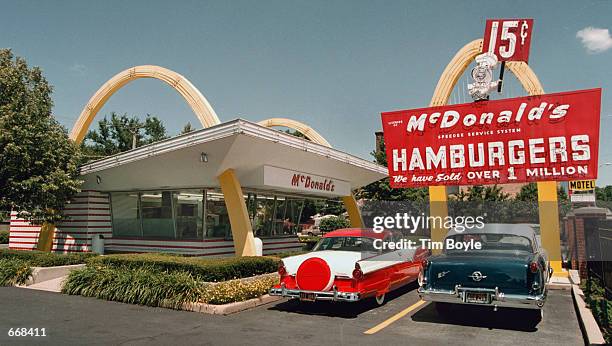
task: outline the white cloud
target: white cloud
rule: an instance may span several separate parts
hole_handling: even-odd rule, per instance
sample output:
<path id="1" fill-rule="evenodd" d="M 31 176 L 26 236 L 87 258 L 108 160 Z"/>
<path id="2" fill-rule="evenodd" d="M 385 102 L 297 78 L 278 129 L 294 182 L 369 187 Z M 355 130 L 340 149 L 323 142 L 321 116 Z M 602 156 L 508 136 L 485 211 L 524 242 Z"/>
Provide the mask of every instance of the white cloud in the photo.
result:
<path id="1" fill-rule="evenodd" d="M 600 53 L 612 48 L 612 38 L 608 29 L 589 27 L 583 29 L 578 31 L 576 35 L 577 38 L 581 39 L 582 42 L 588 53 L 593 54 Z"/>
<path id="2" fill-rule="evenodd" d="M 69 70 L 78 74 L 82 74 L 81 75 L 85 73 L 87 69 L 86 66 L 81 64 L 75 63 L 69 67 Z"/>

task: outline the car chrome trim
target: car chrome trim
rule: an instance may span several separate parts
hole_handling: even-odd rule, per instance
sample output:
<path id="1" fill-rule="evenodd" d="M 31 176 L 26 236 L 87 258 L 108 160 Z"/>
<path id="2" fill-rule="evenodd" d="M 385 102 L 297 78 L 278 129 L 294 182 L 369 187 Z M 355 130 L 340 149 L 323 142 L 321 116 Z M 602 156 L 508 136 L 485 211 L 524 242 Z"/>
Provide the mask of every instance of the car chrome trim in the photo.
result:
<path id="1" fill-rule="evenodd" d="M 333 287 L 331 291 L 313 291 L 294 289 L 287 289 L 283 282 L 280 288 L 271 288 L 268 295 L 275 296 L 280 296 L 288 298 L 300 298 L 300 293 L 313 293 L 315 297 L 315 300 L 337 301 L 354 302 L 359 301 L 361 298 L 359 292 L 348 292 L 338 291 L 336 286 Z"/>
<path id="2" fill-rule="evenodd" d="M 546 299 L 546 289 L 542 294 L 534 295 L 510 294 L 504 294 L 497 286 L 495 289 L 485 288 L 479 288 L 463 287 L 457 284 L 454 290 L 426 289 L 428 288 L 419 287 L 417 291 L 419 295 L 423 300 L 428 301 L 450 303 L 473 305 L 520 308 L 533 309 L 541 309 Z M 489 303 L 474 303 L 466 302 L 464 298 L 466 292 L 489 293 L 491 298 Z"/>

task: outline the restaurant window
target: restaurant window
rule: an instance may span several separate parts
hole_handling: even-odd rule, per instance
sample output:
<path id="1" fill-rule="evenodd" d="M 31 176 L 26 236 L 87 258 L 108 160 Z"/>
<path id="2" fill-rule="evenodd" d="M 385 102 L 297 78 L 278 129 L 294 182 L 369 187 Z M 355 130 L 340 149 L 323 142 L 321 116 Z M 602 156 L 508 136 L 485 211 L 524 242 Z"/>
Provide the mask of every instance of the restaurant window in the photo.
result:
<path id="1" fill-rule="evenodd" d="M 148 238 L 158 238 L 175 239 L 176 235 L 173 217 L 173 192 L 169 191 L 165 191 L 163 192 L 147 192 L 141 194 L 142 225 L 143 233 L 143 237 Z"/>
<path id="2" fill-rule="evenodd" d="M 231 238 L 231 232 L 229 216 L 228 214 L 223 195 L 219 190 L 206 190 L 206 197 L 206 237 L 213 238 L 217 238 L 222 237 L 227 239 Z"/>
<path id="3" fill-rule="evenodd" d="M 204 193 L 201 191 L 196 190 L 192 191 L 182 191 L 175 194 L 174 204 L 175 206 L 175 220 L 177 238 L 186 240 L 203 239 L 203 230 L 204 224 L 203 220 L 204 210 Z"/>
<path id="4" fill-rule="evenodd" d="M 135 192 L 131 192 L 129 193 L 112 193 L 111 197 L 112 219 L 113 235 L 118 236 L 137 237 L 141 236 L 139 205 L 139 194 Z"/>
<path id="5" fill-rule="evenodd" d="M 113 235 L 119 237 L 137 237 L 145 239 L 162 239 L 193 240 L 204 239 L 204 190 L 184 190 L 182 191 L 159 191 L 137 192 L 111 192 L 111 199 Z"/>
<path id="6" fill-rule="evenodd" d="M 299 222 L 304 203 L 303 199 L 278 195 L 265 195 L 254 193 L 249 193 L 246 197 L 246 202 L 255 237 L 267 237 L 287 235 L 294 235 L 301 231 L 301 227 Z"/>

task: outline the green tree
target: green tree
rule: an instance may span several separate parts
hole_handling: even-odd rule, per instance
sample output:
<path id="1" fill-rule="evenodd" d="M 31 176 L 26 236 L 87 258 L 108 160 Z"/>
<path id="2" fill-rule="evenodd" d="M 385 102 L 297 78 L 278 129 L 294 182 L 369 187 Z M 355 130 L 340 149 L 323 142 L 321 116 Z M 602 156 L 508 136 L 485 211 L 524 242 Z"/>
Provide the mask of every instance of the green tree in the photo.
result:
<path id="1" fill-rule="evenodd" d="M 350 225 L 349 221 L 345 218 L 341 216 L 333 216 L 335 217 L 324 218 L 321 222 L 319 226 L 319 229 L 324 233 L 332 231 L 343 228 L 347 228 L 351 226 Z"/>
<path id="2" fill-rule="evenodd" d="M 514 199 L 520 201 L 537 202 L 538 200 L 538 196 L 537 183 L 532 182 L 522 186 L 520 190 L 516 195 Z M 559 201 L 567 201 L 568 197 L 567 193 L 563 187 L 559 186 L 557 190 L 557 196 Z"/>
<path id="3" fill-rule="evenodd" d="M 0 54 L 0 210 L 16 210 L 20 216 L 32 222 L 43 224 L 40 237 L 39 248 L 51 251 L 51 242 L 48 238 L 54 228 L 53 223 L 62 219 L 65 202 L 78 192 L 81 182 L 78 178 L 79 149 L 68 137 L 67 132 L 53 117 L 51 113 L 53 104 L 51 97 L 52 89 L 38 67 L 29 67 L 24 59 L 13 55 L 10 49 L 1 49 Z"/>
<path id="4" fill-rule="evenodd" d="M 519 192 L 516 194 L 515 199 L 521 201 L 538 201 L 537 184 L 532 182 L 522 186 Z"/>
<path id="5" fill-rule="evenodd" d="M 608 185 L 603 188 L 597 187 L 595 188 L 596 198 L 597 200 L 604 201 L 612 201 L 612 185 Z"/>
<path id="6" fill-rule="evenodd" d="M 428 199 L 428 192 L 427 188 L 410 188 L 394 189 L 390 187 L 389 178 L 387 177 L 363 187 L 356 192 L 356 197 L 371 200 L 380 201 L 384 200 L 389 201 L 401 201 L 405 200 L 414 201 L 424 201 Z M 387 163 L 384 141 L 381 140 L 380 145 L 381 151 L 374 151 L 370 154 L 373 156 L 376 163 L 386 167 Z"/>
<path id="7" fill-rule="evenodd" d="M 147 114 L 146 120 L 142 121 L 136 117 L 129 117 L 126 113 L 120 116 L 112 112 L 109 120 L 106 116 L 98 122 L 97 129 L 90 130 L 81 145 L 85 156 L 89 159 L 95 159 L 115 154 L 129 150 L 135 145 L 137 147 L 159 141 L 168 138 L 165 127 L 161 121 L 157 117 Z"/>
<path id="8" fill-rule="evenodd" d="M 473 185 L 475 186 L 468 187 L 467 190 L 462 190 L 458 193 L 454 199 L 461 201 L 487 201 L 492 202 L 505 201 L 509 199 L 509 194 L 503 192 L 503 187 L 496 185 L 487 186 L 477 185 Z"/>
<path id="9" fill-rule="evenodd" d="M 180 134 L 185 134 L 191 132 L 195 130 L 192 126 L 190 122 L 188 122 L 183 128 Z"/>
<path id="10" fill-rule="evenodd" d="M 293 136 L 301 138 L 309 140 L 308 139 L 304 134 L 299 131 L 296 130 L 286 129 L 284 132 L 288 134 L 293 135 Z"/>

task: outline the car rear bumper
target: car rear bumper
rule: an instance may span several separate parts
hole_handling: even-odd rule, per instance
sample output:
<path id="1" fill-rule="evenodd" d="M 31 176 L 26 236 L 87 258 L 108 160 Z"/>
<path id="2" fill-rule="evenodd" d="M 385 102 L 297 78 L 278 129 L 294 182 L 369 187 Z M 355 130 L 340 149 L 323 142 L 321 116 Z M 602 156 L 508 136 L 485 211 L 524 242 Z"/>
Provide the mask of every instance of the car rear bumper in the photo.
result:
<path id="1" fill-rule="evenodd" d="M 310 291 L 295 289 L 287 289 L 283 283 L 280 288 L 273 288 L 269 290 L 269 295 L 274 296 L 280 296 L 288 298 L 293 298 L 300 299 L 302 294 L 307 294 L 313 296 L 315 301 L 332 301 L 355 302 L 361 299 L 360 293 L 356 292 L 346 292 L 338 291 L 335 287 L 330 291 Z"/>
<path id="2" fill-rule="evenodd" d="M 497 288 L 493 289 L 477 288 L 468 288 L 457 285 L 454 290 L 443 290 L 418 288 L 418 293 L 423 300 L 430 301 L 459 304 L 480 305 L 487 305 L 497 307 L 504 307 L 530 309 L 542 309 L 546 298 L 546 290 L 541 295 L 529 295 L 505 294 Z M 466 302 L 466 292 L 475 293 L 488 293 L 490 298 L 488 303 L 478 303 Z"/>

